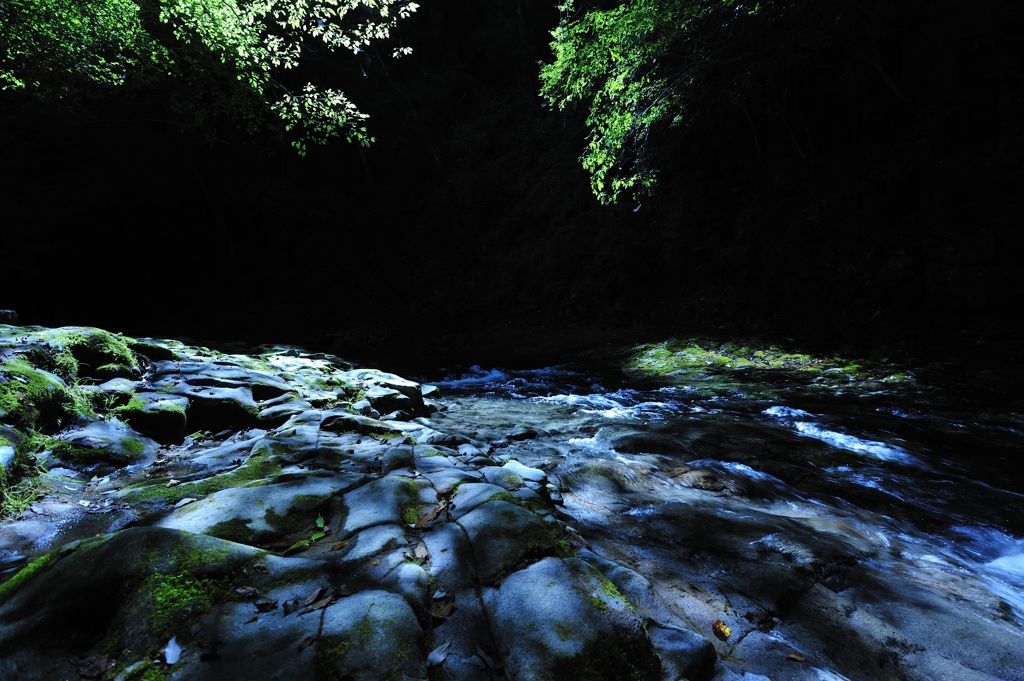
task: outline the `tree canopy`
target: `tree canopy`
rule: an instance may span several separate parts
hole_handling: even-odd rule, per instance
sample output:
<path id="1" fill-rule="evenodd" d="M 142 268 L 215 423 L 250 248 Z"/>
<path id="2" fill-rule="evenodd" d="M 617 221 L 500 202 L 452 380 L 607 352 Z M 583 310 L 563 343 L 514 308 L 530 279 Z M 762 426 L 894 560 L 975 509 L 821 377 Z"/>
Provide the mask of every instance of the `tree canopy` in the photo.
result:
<path id="1" fill-rule="evenodd" d="M 0 5 L 0 88 L 28 90 L 46 99 L 74 98 L 105 90 L 145 87 L 156 83 L 176 86 L 178 97 L 170 97 L 187 124 L 201 125 L 212 116 L 225 114 L 252 132 L 277 117 L 287 130 L 297 129 L 293 145 L 304 155 L 309 143 L 324 143 L 337 136 L 366 145 L 372 141 L 363 122 L 367 117 L 340 90 L 298 80 L 291 74 L 309 55 L 338 51 L 361 52 L 373 42 L 387 39 L 398 22 L 418 9 L 411 0 L 9 0 Z M 411 48 L 395 47 L 393 57 L 411 52 Z"/>
<path id="2" fill-rule="evenodd" d="M 571 0 L 561 6 L 562 18 L 553 35 L 554 62 L 541 66 L 542 96 L 559 109 L 581 107 L 587 110 L 588 143 L 581 161 L 592 177 L 592 189 L 602 203 L 614 203 L 624 194 L 639 197 L 654 185 L 658 171 L 651 166 L 649 148 L 652 131 L 660 124 L 674 125 L 687 124 L 708 105 L 715 81 L 734 99 L 749 85 L 758 61 L 778 47 L 779 33 L 776 25 L 807 2 L 788 0 L 743 3 L 729 0 L 629 0 L 606 7 L 595 6 L 588 10 L 576 9 Z M 727 67 L 743 62 L 743 68 L 729 82 L 718 77 Z"/>
<path id="3" fill-rule="evenodd" d="M 692 126 L 702 117 L 717 116 L 727 109 L 740 111 L 749 122 L 751 116 L 746 106 L 757 96 L 778 99 L 783 108 L 790 76 L 799 70 L 816 69 L 820 54 L 835 47 L 865 67 L 890 90 L 896 107 L 914 107 L 888 74 L 878 50 L 880 41 L 904 24 L 957 10 L 944 4 L 858 2 L 851 0 L 764 0 L 758 3 L 733 0 L 614 0 L 581 9 L 570 0 L 561 6 L 562 18 L 553 35 L 554 61 L 541 67 L 541 95 L 556 108 L 586 111 L 587 147 L 580 160 L 591 175 L 592 189 L 602 203 L 614 203 L 624 195 L 637 198 L 652 188 L 657 176 L 652 139 L 661 127 Z"/>

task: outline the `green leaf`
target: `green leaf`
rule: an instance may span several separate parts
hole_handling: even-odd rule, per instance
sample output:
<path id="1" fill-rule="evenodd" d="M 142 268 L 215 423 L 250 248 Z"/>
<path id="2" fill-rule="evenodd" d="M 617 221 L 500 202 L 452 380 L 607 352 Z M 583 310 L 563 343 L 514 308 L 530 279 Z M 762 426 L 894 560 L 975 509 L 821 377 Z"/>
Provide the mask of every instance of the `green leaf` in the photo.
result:
<path id="1" fill-rule="evenodd" d="M 323 529 L 325 525 L 325 523 L 324 519 L 322 515 L 317 518 L 316 522 L 316 526 L 321 529 Z"/>
<path id="2" fill-rule="evenodd" d="M 307 548 L 311 540 L 300 540 L 288 548 L 284 553 L 286 554 L 290 552 L 295 551 L 302 549 Z"/>
<path id="3" fill-rule="evenodd" d="M 314 534 L 313 534 L 309 541 L 310 543 L 315 542 L 324 537 L 327 536 L 326 533 L 322 532 L 318 532 Z"/>

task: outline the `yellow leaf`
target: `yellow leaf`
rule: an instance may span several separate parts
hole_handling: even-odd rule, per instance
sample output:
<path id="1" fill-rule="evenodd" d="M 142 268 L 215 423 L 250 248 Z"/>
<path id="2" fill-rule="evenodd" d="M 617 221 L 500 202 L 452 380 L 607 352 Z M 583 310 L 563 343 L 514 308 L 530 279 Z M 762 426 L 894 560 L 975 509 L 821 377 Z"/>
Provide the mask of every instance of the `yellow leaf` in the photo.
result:
<path id="1" fill-rule="evenodd" d="M 720 619 L 715 621 L 712 627 L 714 635 L 721 641 L 727 641 L 731 634 L 731 629 Z"/>

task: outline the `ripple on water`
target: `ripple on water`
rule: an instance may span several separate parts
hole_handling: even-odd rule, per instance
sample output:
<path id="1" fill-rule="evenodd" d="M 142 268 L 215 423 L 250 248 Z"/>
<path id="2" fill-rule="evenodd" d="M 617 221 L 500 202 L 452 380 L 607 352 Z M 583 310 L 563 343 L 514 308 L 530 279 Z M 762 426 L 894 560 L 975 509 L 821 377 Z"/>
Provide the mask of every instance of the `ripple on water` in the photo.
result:
<path id="1" fill-rule="evenodd" d="M 792 428 L 800 435 L 815 439 L 837 448 L 865 455 L 881 461 L 891 462 L 907 465 L 923 466 L 923 463 L 900 447 L 877 441 L 865 439 L 823 427 L 809 420 L 795 420 L 808 418 L 814 416 L 805 411 L 780 405 L 776 405 L 763 410 L 763 414 L 774 417 L 784 424 Z"/>

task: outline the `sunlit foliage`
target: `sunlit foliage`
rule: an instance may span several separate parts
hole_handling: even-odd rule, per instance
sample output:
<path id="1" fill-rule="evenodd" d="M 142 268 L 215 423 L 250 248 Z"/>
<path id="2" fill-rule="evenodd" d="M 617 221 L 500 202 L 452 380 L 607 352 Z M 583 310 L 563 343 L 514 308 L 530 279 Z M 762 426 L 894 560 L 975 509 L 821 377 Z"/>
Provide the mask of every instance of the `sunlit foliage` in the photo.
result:
<path id="1" fill-rule="evenodd" d="M 570 0 L 561 6 L 562 18 L 553 36 L 554 63 L 541 66 L 542 96 L 559 109 L 586 107 L 588 133 L 587 148 L 580 161 L 591 174 L 592 189 L 602 203 L 614 203 L 623 195 L 637 197 L 651 188 L 656 179 L 656 170 L 650 167 L 648 147 L 652 130 L 659 123 L 676 125 L 687 122 L 699 108 L 717 66 L 749 58 L 747 40 L 736 35 L 735 24 L 764 15 L 760 28 L 770 34 L 772 13 L 782 14 L 782 2 L 738 3 L 733 0 L 628 0 L 606 8 L 580 9 Z"/>
<path id="2" fill-rule="evenodd" d="M 398 21 L 418 9 L 410 0 L 8 0 L 0 5 L 0 88 L 27 89 L 44 98 L 73 98 L 92 88 L 107 89 L 165 81 L 189 89 L 192 95 L 184 106 L 193 120 L 224 113 L 251 131 L 265 124 L 269 112 L 277 115 L 287 130 L 297 129 L 298 137 L 293 144 L 303 155 L 309 143 L 324 143 L 335 136 L 366 145 L 373 141 L 362 122 L 367 118 L 341 91 L 311 83 L 296 86 L 282 77 L 284 72 L 300 66 L 304 57 L 322 50 L 360 52 L 373 41 L 387 39 Z M 393 56 L 409 53 L 409 48 L 399 47 Z"/>

